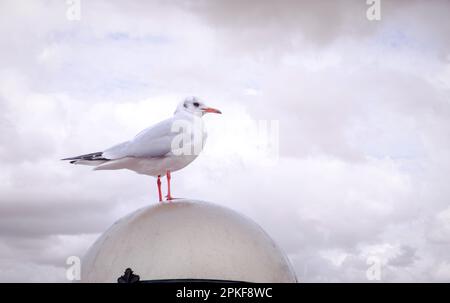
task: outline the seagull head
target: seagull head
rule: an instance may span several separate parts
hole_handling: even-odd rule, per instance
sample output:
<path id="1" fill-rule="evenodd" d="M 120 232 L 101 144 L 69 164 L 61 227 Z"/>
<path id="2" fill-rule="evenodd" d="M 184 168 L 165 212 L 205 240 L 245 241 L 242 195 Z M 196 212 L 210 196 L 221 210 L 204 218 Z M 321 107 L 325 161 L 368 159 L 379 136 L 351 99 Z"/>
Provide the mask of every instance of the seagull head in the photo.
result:
<path id="1" fill-rule="evenodd" d="M 206 106 L 199 98 L 195 97 L 188 97 L 178 105 L 177 109 L 175 113 L 178 113 L 183 112 L 195 115 L 200 117 L 207 113 L 212 113 L 221 114 L 221 111 L 217 109 L 210 107 Z"/>

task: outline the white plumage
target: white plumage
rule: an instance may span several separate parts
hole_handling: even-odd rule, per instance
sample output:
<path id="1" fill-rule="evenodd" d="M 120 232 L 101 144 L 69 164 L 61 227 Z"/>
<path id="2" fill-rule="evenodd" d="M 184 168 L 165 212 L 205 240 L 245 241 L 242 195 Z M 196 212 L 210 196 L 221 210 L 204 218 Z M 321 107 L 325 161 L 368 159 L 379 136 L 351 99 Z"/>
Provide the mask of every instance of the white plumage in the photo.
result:
<path id="1" fill-rule="evenodd" d="M 170 173 L 182 169 L 195 160 L 203 148 L 207 135 L 201 117 L 206 113 L 221 113 L 219 110 L 205 106 L 197 97 L 189 97 L 179 104 L 173 116 L 154 125 L 142 131 L 131 140 L 116 145 L 103 151 L 64 159 L 69 161 L 74 164 L 78 164 L 95 166 L 94 170 L 105 170 L 128 169 L 141 174 L 149 175 L 158 177 L 158 188 L 160 184 L 159 177 L 166 174 L 170 183 Z M 168 198 L 170 198 L 170 185 L 169 190 Z"/>

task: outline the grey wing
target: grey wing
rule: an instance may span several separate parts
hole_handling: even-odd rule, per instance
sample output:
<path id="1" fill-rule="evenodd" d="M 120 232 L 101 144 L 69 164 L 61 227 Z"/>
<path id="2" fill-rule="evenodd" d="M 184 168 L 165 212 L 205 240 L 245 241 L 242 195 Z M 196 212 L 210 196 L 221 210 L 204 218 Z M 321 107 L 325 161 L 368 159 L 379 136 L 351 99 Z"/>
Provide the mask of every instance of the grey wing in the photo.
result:
<path id="1" fill-rule="evenodd" d="M 126 157 L 128 152 L 127 151 L 128 146 L 130 143 L 130 141 L 128 141 L 116 145 L 106 150 L 102 153 L 102 156 L 108 159 L 113 160 L 122 158 Z"/>
<path id="2" fill-rule="evenodd" d="M 112 147 L 104 152 L 103 155 L 110 159 L 116 159 L 126 157 L 158 157 L 163 156 L 171 152 L 171 147 L 172 141 L 176 133 L 171 132 L 172 119 L 167 119 L 155 125 L 140 132 L 133 140 L 122 143 Z"/>

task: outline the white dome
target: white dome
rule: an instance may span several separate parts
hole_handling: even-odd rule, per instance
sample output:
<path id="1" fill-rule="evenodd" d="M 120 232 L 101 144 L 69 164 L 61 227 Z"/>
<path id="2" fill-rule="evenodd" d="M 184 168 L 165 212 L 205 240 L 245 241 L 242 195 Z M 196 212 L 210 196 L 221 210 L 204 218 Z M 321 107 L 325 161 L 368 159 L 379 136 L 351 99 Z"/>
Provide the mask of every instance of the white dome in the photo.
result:
<path id="1" fill-rule="evenodd" d="M 177 200 L 172 203 L 162 203 L 143 208 L 123 218 L 110 227 L 94 244 L 87 253 L 82 262 L 82 282 L 116 282 L 127 268 L 131 268 L 135 274 L 140 276 L 140 280 L 183 279 L 205 279 L 259 282 L 296 282 L 296 278 L 288 260 L 274 242 L 256 223 L 232 210 L 209 203 L 189 200 Z"/>

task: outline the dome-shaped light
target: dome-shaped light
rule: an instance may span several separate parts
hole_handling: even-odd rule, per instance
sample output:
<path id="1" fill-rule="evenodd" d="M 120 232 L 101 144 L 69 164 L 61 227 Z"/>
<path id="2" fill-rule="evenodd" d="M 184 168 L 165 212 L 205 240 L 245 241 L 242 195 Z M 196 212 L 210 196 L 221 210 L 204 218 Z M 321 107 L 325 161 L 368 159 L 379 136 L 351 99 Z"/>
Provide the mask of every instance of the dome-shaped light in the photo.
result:
<path id="1" fill-rule="evenodd" d="M 171 280 L 186 280 L 191 279 L 260 282 L 296 282 L 296 277 L 287 258 L 268 235 L 256 223 L 232 210 L 209 203 L 189 200 L 177 200 L 176 202 L 159 204 L 141 209 L 119 220 L 104 233 L 89 250 L 83 260 L 82 267 L 82 282 L 117 282 L 120 276 L 124 282 L 131 275 L 130 270 L 124 278 L 124 273 L 128 267 L 139 277 L 140 281 Z"/>

